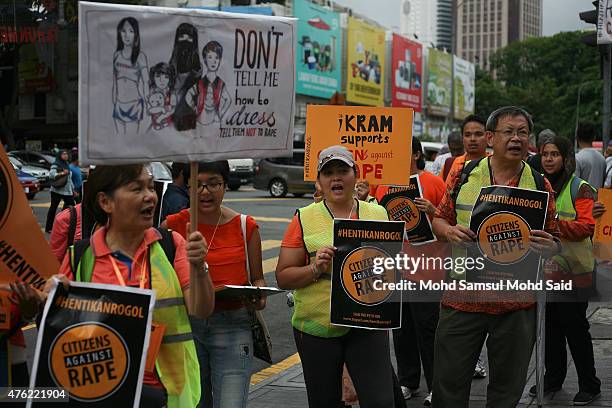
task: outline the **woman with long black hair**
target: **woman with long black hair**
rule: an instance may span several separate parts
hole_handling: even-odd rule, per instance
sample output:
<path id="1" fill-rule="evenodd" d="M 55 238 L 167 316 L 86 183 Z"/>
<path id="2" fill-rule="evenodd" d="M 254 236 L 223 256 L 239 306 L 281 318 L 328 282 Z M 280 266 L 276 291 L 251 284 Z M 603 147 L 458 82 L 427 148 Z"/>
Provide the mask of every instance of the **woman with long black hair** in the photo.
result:
<path id="1" fill-rule="evenodd" d="M 141 50 L 141 45 L 138 21 L 132 17 L 126 17 L 121 20 L 117 27 L 117 46 L 113 58 L 113 86 L 112 90 L 113 116 L 117 133 L 134 135 L 138 134 L 140 123 L 143 119 L 145 102 L 148 98 L 148 86 L 149 80 L 148 65 L 146 56 Z"/>

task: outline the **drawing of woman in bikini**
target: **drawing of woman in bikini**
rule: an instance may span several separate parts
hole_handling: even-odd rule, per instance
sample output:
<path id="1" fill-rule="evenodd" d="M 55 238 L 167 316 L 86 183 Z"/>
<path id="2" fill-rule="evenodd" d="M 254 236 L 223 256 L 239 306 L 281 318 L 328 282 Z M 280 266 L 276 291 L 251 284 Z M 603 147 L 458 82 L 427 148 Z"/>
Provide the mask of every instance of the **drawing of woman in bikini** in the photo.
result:
<path id="1" fill-rule="evenodd" d="M 112 91 L 113 107 L 113 117 L 117 133 L 135 135 L 139 133 L 141 120 L 142 122 L 145 106 L 145 102 L 148 98 L 148 91 L 149 75 L 146 55 L 140 51 L 140 37 L 138 21 L 132 17 L 126 17 L 121 20 L 117 27 L 117 47 L 113 57 L 113 86 Z"/>

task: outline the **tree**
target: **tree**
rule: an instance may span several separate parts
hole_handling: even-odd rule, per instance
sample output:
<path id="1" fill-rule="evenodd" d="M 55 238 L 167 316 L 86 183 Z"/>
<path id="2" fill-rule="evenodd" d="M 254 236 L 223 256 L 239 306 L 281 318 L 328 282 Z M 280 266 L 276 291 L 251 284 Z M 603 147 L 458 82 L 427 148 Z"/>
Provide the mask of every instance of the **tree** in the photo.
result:
<path id="1" fill-rule="evenodd" d="M 507 103 L 524 107 L 533 115 L 536 133 L 547 127 L 562 135 L 573 137 L 576 117 L 576 103 L 579 91 L 581 91 L 579 114 L 579 121 L 596 125 L 600 123 L 599 112 L 601 108 L 602 93 L 599 72 L 599 55 L 597 49 L 583 44 L 581 40 L 583 33 L 577 31 L 560 33 L 550 37 L 530 38 L 520 42 L 515 42 L 495 53 L 491 59 L 491 65 L 496 77 L 478 69 L 476 76 L 476 111 L 485 117 L 494 109 Z"/>

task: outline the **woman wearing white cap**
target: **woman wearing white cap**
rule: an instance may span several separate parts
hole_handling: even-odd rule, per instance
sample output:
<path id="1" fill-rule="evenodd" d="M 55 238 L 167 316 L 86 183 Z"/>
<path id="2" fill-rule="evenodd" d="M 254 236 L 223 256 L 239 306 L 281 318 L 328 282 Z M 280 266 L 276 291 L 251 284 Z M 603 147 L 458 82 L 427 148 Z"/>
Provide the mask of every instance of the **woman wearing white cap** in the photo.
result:
<path id="1" fill-rule="evenodd" d="M 341 402 L 343 364 L 346 363 L 362 408 L 386 408 L 394 406 L 394 399 L 388 333 L 384 331 L 357 329 L 331 325 L 329 311 L 332 261 L 335 251 L 333 244 L 333 222 L 335 218 L 345 218 L 379 220 L 388 220 L 385 209 L 375 204 L 357 201 L 354 197 L 356 169 L 352 154 L 343 146 L 333 146 L 321 151 L 318 160 L 318 178 L 324 200 L 299 209 L 288 227 L 282 243 L 276 275 L 279 288 L 295 290 L 294 298 L 295 306 L 292 323 L 296 345 L 301 359 L 310 407 L 323 408 L 337 408 Z"/>

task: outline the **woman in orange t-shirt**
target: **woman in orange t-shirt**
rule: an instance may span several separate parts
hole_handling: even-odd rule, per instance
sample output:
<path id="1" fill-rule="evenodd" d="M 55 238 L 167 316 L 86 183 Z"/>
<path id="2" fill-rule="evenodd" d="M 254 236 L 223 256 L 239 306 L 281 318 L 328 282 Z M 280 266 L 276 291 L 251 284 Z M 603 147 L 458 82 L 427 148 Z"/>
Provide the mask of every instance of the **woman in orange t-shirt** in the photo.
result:
<path id="1" fill-rule="evenodd" d="M 202 390 L 202 398 L 199 407 L 230 408 L 246 407 L 250 382 L 253 353 L 253 343 L 251 327 L 251 318 L 247 308 L 264 309 L 266 302 L 265 297 L 246 300 L 228 300 L 216 298 L 214 313 L 207 319 L 192 318 L 191 323 L 199 359 Z M 243 237 L 240 214 L 222 205 L 229 174 L 229 166 L 227 161 L 201 162 L 198 169 L 198 231 L 202 233 L 207 243 L 207 251 L 206 260 L 214 287 L 225 285 L 249 285 L 249 279 L 247 269 L 244 239 L 247 243 L 249 264 L 251 276 L 251 284 L 255 286 L 265 286 L 262 267 L 261 240 L 256 222 L 252 217 L 246 216 L 246 237 Z M 186 233 L 190 217 L 189 208 L 168 217 L 163 225 L 182 234 Z"/>

